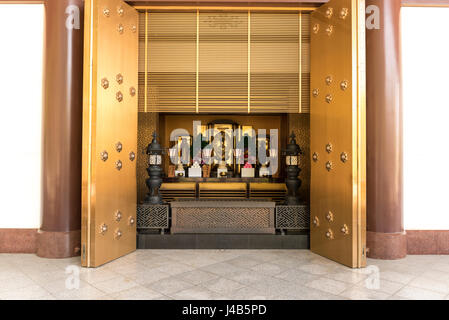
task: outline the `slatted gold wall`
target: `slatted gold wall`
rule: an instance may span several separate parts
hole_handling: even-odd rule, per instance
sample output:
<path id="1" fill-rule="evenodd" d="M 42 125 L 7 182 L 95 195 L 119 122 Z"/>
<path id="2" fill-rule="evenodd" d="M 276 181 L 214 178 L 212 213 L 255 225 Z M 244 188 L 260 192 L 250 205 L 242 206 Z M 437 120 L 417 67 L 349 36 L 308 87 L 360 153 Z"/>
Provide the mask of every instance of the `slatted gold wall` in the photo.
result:
<path id="1" fill-rule="evenodd" d="M 299 15 L 294 13 L 290 14 L 274 13 L 253 13 L 251 16 L 251 66 L 250 70 L 251 80 L 251 102 L 250 107 L 252 112 L 299 112 L 299 65 L 300 61 L 299 50 Z"/>
<path id="2" fill-rule="evenodd" d="M 232 12 L 228 13 L 206 12 L 199 12 L 199 112 L 224 112 L 239 113 L 248 111 L 248 13 Z"/>
<path id="3" fill-rule="evenodd" d="M 310 22 L 310 14 L 301 14 L 300 20 L 301 26 L 301 33 L 300 40 L 301 38 L 300 48 L 301 56 L 300 54 L 301 62 L 300 67 L 301 84 L 301 88 L 300 113 L 310 113 Z"/>
<path id="4" fill-rule="evenodd" d="M 148 103 L 149 109 L 154 111 L 175 112 L 196 112 L 196 13 L 152 13 L 151 11 L 148 15 L 148 37 L 147 46 L 148 68 L 147 75 L 148 95 L 149 99 Z"/>
<path id="5" fill-rule="evenodd" d="M 293 12 L 210 12 L 197 10 L 192 12 L 153 12 L 147 11 L 140 13 L 139 95 L 139 112 L 223 113 L 294 113 L 309 112 L 310 50 L 310 17 L 309 13 Z"/>

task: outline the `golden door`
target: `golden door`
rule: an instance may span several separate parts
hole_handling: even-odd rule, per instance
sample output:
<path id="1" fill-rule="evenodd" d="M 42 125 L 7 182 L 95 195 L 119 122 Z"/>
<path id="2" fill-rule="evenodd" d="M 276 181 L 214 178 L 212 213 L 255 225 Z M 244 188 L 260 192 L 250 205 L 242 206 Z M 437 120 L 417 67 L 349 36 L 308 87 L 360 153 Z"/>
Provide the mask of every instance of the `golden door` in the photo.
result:
<path id="1" fill-rule="evenodd" d="M 311 149 L 312 156 L 311 183 L 311 251 L 353 268 L 360 268 L 366 266 L 366 190 L 366 180 L 365 83 L 365 0 L 332 0 L 312 13 L 311 26 Z"/>
<path id="2" fill-rule="evenodd" d="M 85 0 L 85 7 L 83 122 L 82 213 L 82 265 L 88 267 L 96 267 L 131 252 L 136 249 L 136 181 L 137 115 L 138 51 L 138 15 L 136 10 L 120 0 Z"/>

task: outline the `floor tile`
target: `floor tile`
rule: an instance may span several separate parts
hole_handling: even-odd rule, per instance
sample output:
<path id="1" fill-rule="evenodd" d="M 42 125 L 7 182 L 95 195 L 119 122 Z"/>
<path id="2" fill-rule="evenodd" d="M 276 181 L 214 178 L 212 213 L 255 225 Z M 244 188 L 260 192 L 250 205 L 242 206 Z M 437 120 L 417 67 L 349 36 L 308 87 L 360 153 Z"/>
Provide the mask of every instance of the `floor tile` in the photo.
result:
<path id="1" fill-rule="evenodd" d="M 260 292 L 264 292 L 264 295 L 273 296 L 281 295 L 295 290 L 299 285 L 282 279 L 266 276 L 262 281 L 258 281 L 251 284 L 249 286 L 258 290 L 260 290 Z"/>
<path id="2" fill-rule="evenodd" d="M 283 294 L 281 295 L 279 295 L 271 297 L 270 296 L 270 300 L 279 300 L 283 301 L 296 300 L 301 300 L 295 297 L 291 296 L 290 296 Z"/>
<path id="3" fill-rule="evenodd" d="M 331 294 L 338 295 L 342 293 L 344 291 L 349 288 L 350 285 L 346 283 L 326 278 L 318 278 L 320 279 L 313 280 L 305 284 L 305 286 L 311 288 L 323 291 Z"/>
<path id="4" fill-rule="evenodd" d="M 251 268 L 252 271 L 263 274 L 271 276 L 274 276 L 279 274 L 289 269 L 289 267 L 271 263 L 263 263 L 255 266 Z"/>
<path id="5" fill-rule="evenodd" d="M 441 281 L 435 280 L 428 278 L 423 277 L 419 277 L 414 279 L 409 283 L 409 286 L 425 289 L 433 291 L 444 294 L 449 294 L 449 284 L 445 281 Z"/>
<path id="6" fill-rule="evenodd" d="M 383 260 L 367 259 L 368 267 L 363 269 L 350 269 L 312 253 L 308 250 L 211 250 L 139 250 L 97 268 L 81 268 L 79 257 L 64 259 L 44 259 L 32 254 L 0 254 L 0 299 L 152 299 L 253 299 L 257 300 L 272 299 L 316 300 L 321 299 L 449 299 L 449 256 L 409 256 L 401 260 Z M 69 289 L 67 285 L 73 284 L 74 275 L 73 270 L 79 270 L 79 289 Z"/>
<path id="7" fill-rule="evenodd" d="M 110 295 L 106 295 L 108 294 L 96 297 L 93 299 L 91 300 L 116 300 Z"/>
<path id="8" fill-rule="evenodd" d="M 191 258 L 187 260 L 184 260 L 183 263 L 197 268 L 205 267 L 211 265 L 218 263 L 216 262 L 218 261 L 205 255 L 203 256 L 196 256 Z"/>
<path id="9" fill-rule="evenodd" d="M 155 300 L 174 300 L 174 298 L 164 295 L 161 295 L 160 297 L 152 299 Z"/>
<path id="10" fill-rule="evenodd" d="M 176 275 L 195 270 L 195 268 L 191 266 L 181 263 L 177 262 L 179 263 L 174 264 L 170 264 L 153 269 L 156 271 L 160 271 L 171 275 Z"/>
<path id="11" fill-rule="evenodd" d="M 100 270 L 94 269 L 90 269 L 86 272 L 84 272 L 80 274 L 80 279 L 88 283 L 93 284 L 119 277 L 120 275 L 108 269 Z"/>
<path id="12" fill-rule="evenodd" d="M 291 269 L 274 276 L 276 278 L 282 279 L 288 281 L 289 281 L 302 285 L 313 280 L 315 280 L 319 278 L 319 276 L 304 272 L 301 271 L 297 269 Z"/>
<path id="13" fill-rule="evenodd" d="M 427 278 L 444 282 L 449 283 L 449 272 L 446 272 L 434 270 L 429 269 L 424 272 L 423 272 L 421 276 Z"/>
<path id="14" fill-rule="evenodd" d="M 206 288 L 210 290 L 221 294 L 226 295 L 234 291 L 244 287 L 244 285 L 238 282 L 224 278 L 220 278 L 216 279 L 213 279 L 209 281 L 202 283 L 201 286 Z"/>
<path id="15" fill-rule="evenodd" d="M 330 279 L 348 283 L 351 284 L 356 284 L 361 282 L 367 278 L 367 275 L 362 273 L 356 272 L 350 270 L 346 270 L 344 271 L 338 271 L 330 273 L 325 275 L 325 277 Z"/>
<path id="16" fill-rule="evenodd" d="M 279 259 L 280 255 L 279 256 L 278 252 L 270 250 L 254 250 L 254 251 L 246 255 L 246 257 L 263 262 L 269 262 L 274 260 Z"/>
<path id="17" fill-rule="evenodd" d="M 24 275 L 19 275 L 21 276 L 17 276 L 10 278 L 8 278 L 1 280 L 0 285 L 0 292 L 7 291 L 11 291 L 23 288 L 25 287 L 29 287 L 36 284 L 33 280 L 28 277 Z"/>
<path id="18" fill-rule="evenodd" d="M 137 286 L 132 288 L 112 294 L 111 293 L 111 297 L 117 300 L 151 300 L 162 297 L 164 296 L 160 293 L 144 287 L 140 286 Z"/>
<path id="19" fill-rule="evenodd" d="M 169 265 L 175 265 L 181 263 L 185 262 L 184 261 L 175 259 L 171 257 L 165 257 L 155 256 L 157 257 L 152 257 L 144 259 L 139 263 L 145 268 L 157 268 Z"/>
<path id="20" fill-rule="evenodd" d="M 446 295 L 432 291 L 424 289 L 408 286 L 406 286 L 396 293 L 396 296 L 412 300 L 440 300 L 444 299 Z"/>
<path id="21" fill-rule="evenodd" d="M 370 279 L 365 279 L 365 280 L 361 282 L 356 285 L 357 287 L 362 288 L 373 290 L 385 293 L 391 295 L 395 294 L 397 292 L 404 287 L 404 284 L 383 279 L 379 279 L 378 282 L 371 282 Z"/>
<path id="22" fill-rule="evenodd" d="M 235 259 L 240 257 L 246 254 L 246 251 L 240 250 L 231 250 L 221 249 L 219 250 L 214 250 L 208 253 L 207 252 L 207 256 L 219 262 L 227 261 Z"/>
<path id="23" fill-rule="evenodd" d="M 200 286 L 195 286 L 177 292 L 175 293 L 170 294 L 170 297 L 176 300 L 229 300 L 229 297 L 224 296 Z"/>
<path id="24" fill-rule="evenodd" d="M 47 295 L 36 297 L 38 298 L 30 298 L 27 300 L 56 300 L 58 299 L 54 296 L 50 294 L 47 294 Z M 21 297 L 17 299 L 19 300 L 26 299 L 22 297 Z"/>
<path id="25" fill-rule="evenodd" d="M 137 283 L 128 278 L 121 276 L 119 276 L 111 279 L 99 282 L 94 283 L 93 286 L 107 294 L 110 294 L 115 293 L 129 289 L 133 287 L 137 286 Z"/>
<path id="26" fill-rule="evenodd" d="M 237 290 L 228 295 L 231 296 L 233 300 L 270 300 L 274 299 L 274 296 L 270 296 L 265 292 L 264 291 L 249 287 L 243 287 Z"/>
<path id="27" fill-rule="evenodd" d="M 320 256 L 317 256 L 313 258 L 308 261 L 312 264 L 315 264 L 324 266 L 333 267 L 340 266 L 339 264 L 333 261 Z"/>
<path id="28" fill-rule="evenodd" d="M 340 296 L 353 300 L 386 300 L 389 296 L 388 294 L 374 290 L 372 290 L 364 288 L 357 287 L 353 287 L 346 290 L 340 294 Z"/>
<path id="29" fill-rule="evenodd" d="M 18 277 L 22 277 L 26 275 L 21 271 L 11 266 L 7 266 L 9 267 L 0 267 L 0 282 L 5 279 L 12 279 Z"/>
<path id="30" fill-rule="evenodd" d="M 312 259 L 316 257 L 317 255 L 313 253 L 309 250 L 305 249 L 302 249 L 298 250 L 284 250 L 282 253 L 282 255 L 284 255 L 292 257 L 298 257 L 308 259 Z"/>
<path id="31" fill-rule="evenodd" d="M 46 290 L 52 294 L 55 294 L 59 292 L 75 290 L 81 289 L 85 287 L 89 287 L 88 283 L 81 280 L 76 284 L 73 282 L 68 278 L 66 279 L 60 279 L 52 281 L 46 282 L 41 283 L 40 285 Z M 75 285 L 79 286 L 76 289 Z"/>
<path id="32" fill-rule="evenodd" d="M 267 277 L 265 275 L 256 273 L 252 271 L 248 270 L 243 270 L 245 271 L 239 271 L 224 275 L 228 279 L 230 279 L 236 281 L 245 285 L 248 285 L 259 282 L 263 282 Z"/>
<path id="33" fill-rule="evenodd" d="M 392 264 L 385 268 L 384 270 L 389 270 L 394 271 L 400 273 L 404 273 L 408 274 L 412 276 L 419 276 L 427 270 L 429 269 L 428 266 L 424 265 L 410 265 L 403 263 L 401 264 Z"/>
<path id="34" fill-rule="evenodd" d="M 226 262 L 232 265 L 237 267 L 250 269 L 251 268 L 262 263 L 260 260 L 257 260 L 247 256 L 240 256 L 230 260 L 226 260 Z"/>
<path id="35" fill-rule="evenodd" d="M 380 274 L 380 278 L 383 279 L 387 280 L 404 284 L 404 285 L 409 283 L 415 276 L 410 274 L 398 272 L 396 271 L 381 271 Z"/>
<path id="36" fill-rule="evenodd" d="M 346 298 L 336 295 L 331 294 L 326 292 L 309 287 L 297 285 L 295 288 L 284 291 L 284 295 L 291 297 L 297 300 L 342 300 L 346 299 Z"/>
<path id="37" fill-rule="evenodd" d="M 332 270 L 332 268 L 328 266 L 318 265 L 320 264 L 315 264 L 307 263 L 309 264 L 302 265 L 297 268 L 298 269 L 305 272 L 316 275 L 324 275 L 330 273 Z"/>
<path id="38" fill-rule="evenodd" d="M 308 264 L 310 263 L 310 259 L 306 258 L 290 256 L 281 256 L 280 258 L 270 261 L 270 263 L 280 265 L 289 268 L 297 268 L 303 265 Z"/>
<path id="39" fill-rule="evenodd" d="M 33 285 L 25 287 L 24 287 L 17 289 L 6 291 L 1 291 L 0 294 L 0 299 L 3 300 L 23 300 L 36 299 L 45 298 L 45 297 L 50 295 L 50 293 L 42 287 L 38 285 Z"/>
<path id="40" fill-rule="evenodd" d="M 145 287 L 163 294 L 166 295 L 170 295 L 183 290 L 193 287 L 191 283 L 178 279 L 174 277 L 164 279 L 145 285 Z"/>
<path id="41" fill-rule="evenodd" d="M 123 265 L 113 266 L 105 266 L 105 268 L 97 268 L 93 270 L 105 271 L 109 271 L 126 277 L 129 276 L 133 275 L 140 272 L 146 272 L 150 269 L 156 268 L 161 266 L 162 264 L 155 265 L 151 265 L 151 266 L 143 264 L 143 262 L 145 262 L 148 260 L 142 260 L 142 263 L 131 262 L 127 264 Z"/>
<path id="42" fill-rule="evenodd" d="M 449 262 L 436 262 L 429 265 L 432 270 L 440 271 L 444 272 L 449 273 Z"/>
<path id="43" fill-rule="evenodd" d="M 176 278 L 180 279 L 187 282 L 197 285 L 214 279 L 216 279 L 220 276 L 201 270 L 197 269 L 192 271 L 191 271 L 177 275 Z"/>
<path id="44" fill-rule="evenodd" d="M 224 262 L 219 262 L 221 263 L 216 263 L 200 268 L 204 271 L 212 273 L 217 275 L 222 276 L 240 271 L 245 271 L 246 269 L 234 266 L 234 265 Z"/>
<path id="45" fill-rule="evenodd" d="M 141 271 L 134 274 L 128 275 L 127 278 L 131 280 L 140 285 L 144 285 L 148 284 L 167 278 L 172 277 L 169 274 L 159 270 L 153 269 L 149 269 L 145 271 Z"/>
<path id="46" fill-rule="evenodd" d="M 58 281 L 65 282 L 65 281 L 70 275 L 71 274 L 67 274 L 64 270 L 60 270 L 56 271 L 32 272 L 26 274 L 27 276 L 28 277 L 38 284 L 43 285 L 44 285 L 50 282 Z M 81 274 L 80 277 L 81 279 Z"/>
<path id="47" fill-rule="evenodd" d="M 409 300 L 409 299 L 395 295 L 391 296 L 386 300 L 391 300 L 395 301 L 402 300 Z"/>
<path id="48" fill-rule="evenodd" d="M 56 299 L 61 300 L 90 300 L 97 299 L 104 296 L 106 294 L 105 293 L 90 285 L 85 286 L 78 288 L 80 289 L 75 289 L 60 291 L 52 294 Z"/>

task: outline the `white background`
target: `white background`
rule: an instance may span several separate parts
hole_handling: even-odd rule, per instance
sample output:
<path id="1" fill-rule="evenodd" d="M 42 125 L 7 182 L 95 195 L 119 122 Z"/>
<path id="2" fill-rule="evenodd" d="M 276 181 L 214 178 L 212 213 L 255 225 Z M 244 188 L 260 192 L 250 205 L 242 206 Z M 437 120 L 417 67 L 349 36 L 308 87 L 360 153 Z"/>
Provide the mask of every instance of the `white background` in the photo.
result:
<path id="1" fill-rule="evenodd" d="M 449 230 L 449 34 L 449 8 L 401 8 L 402 26 L 403 87 L 404 111 L 404 224 L 406 230 Z"/>
<path id="2" fill-rule="evenodd" d="M 41 147 L 42 77 L 43 27 L 44 8 L 42 4 L 28 5 L 23 4 L 17 5 L 0 4 L 0 142 L 0 205 L 0 228 L 38 228 L 40 220 L 41 198 Z"/>

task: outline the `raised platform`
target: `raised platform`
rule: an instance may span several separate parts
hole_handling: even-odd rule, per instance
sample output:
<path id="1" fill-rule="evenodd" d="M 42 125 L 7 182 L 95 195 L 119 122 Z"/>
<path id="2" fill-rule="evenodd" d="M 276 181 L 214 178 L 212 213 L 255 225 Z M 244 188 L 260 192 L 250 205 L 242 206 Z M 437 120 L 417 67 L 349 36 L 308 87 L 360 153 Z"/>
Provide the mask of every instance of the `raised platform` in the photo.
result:
<path id="1" fill-rule="evenodd" d="M 283 235 L 257 234 L 168 234 L 164 235 L 151 233 L 139 233 L 137 236 L 137 249 L 309 249 L 310 245 L 309 232 L 299 232 Z"/>
<path id="2" fill-rule="evenodd" d="M 261 177 L 246 178 L 238 177 L 225 177 L 221 178 L 217 177 L 203 177 L 199 178 L 191 177 L 174 177 L 170 178 L 168 177 L 163 178 L 163 182 L 167 183 L 182 182 L 221 182 L 219 183 L 228 182 L 244 182 L 251 183 L 249 182 L 270 183 L 285 183 L 285 178 Z"/>

